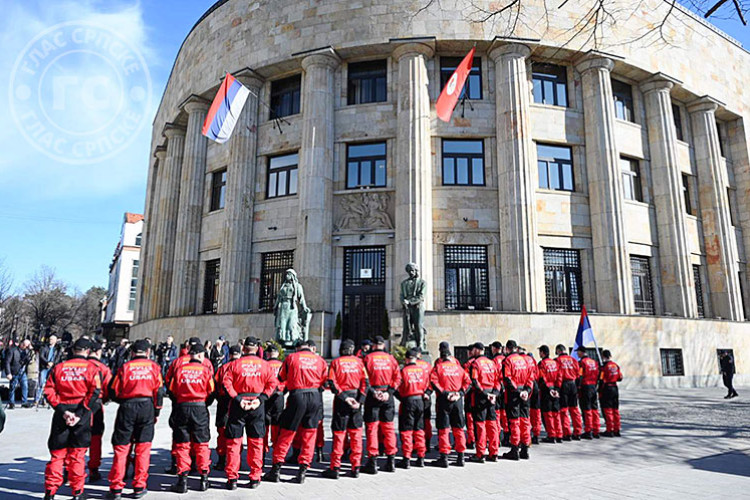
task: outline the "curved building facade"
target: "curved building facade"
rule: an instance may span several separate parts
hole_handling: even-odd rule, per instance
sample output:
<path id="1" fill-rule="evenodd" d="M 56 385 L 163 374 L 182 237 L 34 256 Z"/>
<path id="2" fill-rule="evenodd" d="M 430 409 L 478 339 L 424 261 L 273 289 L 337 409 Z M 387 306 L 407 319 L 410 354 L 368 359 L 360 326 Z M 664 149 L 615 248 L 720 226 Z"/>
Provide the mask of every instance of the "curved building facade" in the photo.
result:
<path id="1" fill-rule="evenodd" d="M 572 345 L 581 307 L 586 304 L 600 347 L 611 349 L 633 385 L 692 385 L 718 382 L 717 350 L 732 349 L 741 378 L 750 370 L 750 329 L 747 323 L 747 256 L 750 251 L 750 159 L 745 121 L 750 118 L 750 95 L 745 91 L 750 55 L 726 35 L 678 8 L 663 26 L 671 44 L 640 36 L 665 15 L 663 1 L 618 24 L 604 27 L 599 50 L 592 50 L 577 22 L 588 9 L 586 2 L 569 2 L 563 11 L 545 12 L 543 2 L 529 3 L 511 38 L 499 22 L 474 23 L 460 1 L 418 12 L 421 2 L 274 1 L 260 2 L 229 0 L 217 2 L 195 26 L 181 48 L 154 121 L 137 317 L 132 334 L 155 337 L 273 335 L 273 298 L 286 268 L 295 267 L 314 315 L 310 336 L 328 346 L 339 313 L 344 336 L 358 340 L 388 331 L 395 342 L 401 331 L 400 285 L 406 262 L 416 262 L 428 284 L 426 328 L 431 351 L 445 338 L 455 345 L 512 338 L 534 350 L 540 343 Z M 221 146 L 200 135 L 209 105 L 227 70 L 252 91 L 231 139 Z M 437 120 L 434 104 L 446 79 L 473 45 L 477 56 L 465 92 L 449 124 Z"/>

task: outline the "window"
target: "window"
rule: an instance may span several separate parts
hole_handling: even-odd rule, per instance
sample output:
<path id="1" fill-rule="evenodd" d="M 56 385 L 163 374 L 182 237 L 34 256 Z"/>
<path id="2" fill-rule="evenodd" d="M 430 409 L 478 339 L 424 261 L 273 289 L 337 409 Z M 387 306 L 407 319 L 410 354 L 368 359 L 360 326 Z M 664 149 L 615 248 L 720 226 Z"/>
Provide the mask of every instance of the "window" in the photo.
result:
<path id="1" fill-rule="evenodd" d="M 622 172 L 624 195 L 625 199 L 643 202 L 643 198 L 641 178 L 639 166 L 639 162 L 637 160 L 621 157 L 620 162 Z"/>
<path id="2" fill-rule="evenodd" d="M 633 122 L 635 122 L 634 115 L 633 106 L 632 87 L 628 84 L 616 80 L 612 80 L 612 87 L 615 109 L 615 113 L 616 117 L 622 120 Z"/>
<path id="3" fill-rule="evenodd" d="M 454 245 L 444 247 L 445 253 L 445 308 L 450 309 L 459 309 L 466 310 L 483 309 L 489 307 L 488 272 L 487 247 L 482 246 Z"/>
<path id="4" fill-rule="evenodd" d="M 569 312 L 580 311 L 583 302 L 582 285 L 582 280 L 579 251 L 575 250 L 544 248 L 544 264 L 547 312 Z"/>
<path id="5" fill-rule="evenodd" d="M 351 145 L 347 146 L 347 189 L 367 187 L 386 187 L 386 143 L 380 143 Z"/>
<path id="6" fill-rule="evenodd" d="M 735 209 L 736 204 L 735 202 L 736 198 L 736 194 L 735 189 L 727 188 L 727 199 L 728 209 L 730 217 L 730 222 L 732 226 L 736 226 Z"/>
<path id="7" fill-rule="evenodd" d="M 662 369 L 662 376 L 684 376 L 684 369 L 682 353 L 682 349 L 660 349 Z"/>
<path id="8" fill-rule="evenodd" d="M 130 283 L 129 300 L 128 311 L 134 311 L 136 303 L 136 294 L 138 278 L 139 264 L 139 260 L 133 260 L 133 265 Z"/>
<path id="9" fill-rule="evenodd" d="M 266 253 L 262 253 L 259 310 L 270 310 L 274 307 L 275 297 L 285 279 L 285 271 L 293 267 L 293 260 L 294 250 L 282 251 Z"/>
<path id="10" fill-rule="evenodd" d="M 206 260 L 203 302 L 203 314 L 214 314 L 217 312 L 218 300 L 218 292 L 220 277 L 220 259 Z"/>
<path id="11" fill-rule="evenodd" d="M 725 157 L 724 136 L 724 130 L 722 125 L 720 122 L 716 121 L 716 126 L 721 158 L 722 157 Z"/>
<path id="12" fill-rule="evenodd" d="M 691 187 L 690 176 L 686 174 L 682 174 L 682 185 L 683 197 L 685 206 L 685 210 L 687 214 L 691 215 L 695 215 L 695 211 L 692 202 L 690 185 Z"/>
<path id="13" fill-rule="evenodd" d="M 673 117 L 675 128 L 676 134 L 676 138 L 681 141 L 684 141 L 684 137 L 683 133 L 680 108 L 679 106 L 673 103 L 672 106 Z"/>
<path id="14" fill-rule="evenodd" d="M 739 296 L 740 302 L 740 309 L 744 316 L 746 310 L 745 307 L 744 281 L 744 276 L 742 272 L 738 272 L 739 292 L 740 298 Z M 748 320 L 747 316 L 745 319 Z"/>
<path id="15" fill-rule="evenodd" d="M 635 311 L 638 313 L 652 315 L 655 313 L 654 308 L 649 257 L 631 256 L 630 260 L 632 275 Z"/>
<path id="16" fill-rule="evenodd" d="M 565 107 L 568 107 L 567 92 L 567 68 L 563 66 L 533 62 L 532 65 L 533 95 L 535 103 Z"/>
<path id="17" fill-rule="evenodd" d="M 135 239 L 135 246 L 141 246 L 142 244 L 142 231 L 140 234 L 139 232 Z"/>
<path id="18" fill-rule="evenodd" d="M 476 100 L 482 100 L 481 57 L 474 57 L 471 70 L 467 79 L 466 83 L 459 96 L 459 100 L 465 96 L 467 99 Z M 440 67 L 441 89 L 444 88 L 448 81 L 459 65 L 463 58 L 459 57 L 440 57 Z"/>
<path id="19" fill-rule="evenodd" d="M 356 63 L 350 63 L 348 66 L 348 88 L 347 99 L 349 105 L 361 104 L 379 102 L 385 102 L 387 99 L 387 69 L 386 60 L 378 60 Z"/>
<path id="20" fill-rule="evenodd" d="M 275 81 L 271 83 L 271 103 L 270 119 L 279 118 L 300 113 L 301 79 L 301 75 L 296 75 L 291 77 Z"/>
<path id="21" fill-rule="evenodd" d="M 703 294 L 702 280 L 701 275 L 701 265 L 692 265 L 693 269 L 694 285 L 696 293 L 697 312 L 698 318 L 704 318 L 705 314 Z"/>
<path id="22" fill-rule="evenodd" d="M 484 173 L 483 140 L 449 140 L 445 139 L 442 143 L 443 181 L 443 185 L 485 185 Z"/>
<path id="23" fill-rule="evenodd" d="M 227 170 L 223 169 L 212 174 L 211 190 L 210 211 L 213 211 L 223 209 L 225 205 L 225 201 L 227 177 Z"/>
<path id="24" fill-rule="evenodd" d="M 295 153 L 269 158 L 268 169 L 267 198 L 273 198 L 293 195 L 297 194 L 298 154 Z"/>
<path id="25" fill-rule="evenodd" d="M 568 191 L 574 191 L 574 182 L 572 156 L 572 151 L 570 147 L 537 143 L 537 154 L 539 174 L 539 187 L 545 189 Z"/>

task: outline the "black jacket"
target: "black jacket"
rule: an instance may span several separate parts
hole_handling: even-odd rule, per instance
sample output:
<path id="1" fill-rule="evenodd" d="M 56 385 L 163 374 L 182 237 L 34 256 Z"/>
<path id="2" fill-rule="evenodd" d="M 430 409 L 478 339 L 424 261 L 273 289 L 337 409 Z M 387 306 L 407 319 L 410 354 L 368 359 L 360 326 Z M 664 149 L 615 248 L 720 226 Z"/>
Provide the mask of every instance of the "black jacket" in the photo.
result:
<path id="1" fill-rule="evenodd" d="M 722 374 L 731 375 L 735 374 L 735 366 L 734 361 L 730 355 L 721 358 L 720 363 Z"/>
<path id="2" fill-rule="evenodd" d="M 21 350 L 18 346 L 13 346 L 6 352 L 5 367 L 7 373 L 13 376 L 15 376 L 22 372 L 27 372 L 28 365 L 33 357 L 33 352 L 26 350 Z"/>
<path id="3" fill-rule="evenodd" d="M 61 361 L 62 357 L 63 350 L 60 344 L 55 345 L 54 351 L 50 357 L 51 348 L 49 344 L 45 344 L 39 351 L 39 366 L 40 370 L 49 369 Z"/>

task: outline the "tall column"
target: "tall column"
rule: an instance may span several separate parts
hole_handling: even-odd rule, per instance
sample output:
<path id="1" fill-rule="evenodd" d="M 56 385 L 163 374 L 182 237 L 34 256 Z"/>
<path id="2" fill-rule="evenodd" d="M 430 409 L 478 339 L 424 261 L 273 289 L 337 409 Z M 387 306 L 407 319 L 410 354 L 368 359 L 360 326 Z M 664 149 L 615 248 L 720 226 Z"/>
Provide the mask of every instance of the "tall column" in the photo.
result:
<path id="1" fill-rule="evenodd" d="M 685 217 L 685 210 L 683 198 L 681 170 L 677 160 L 676 145 L 677 138 L 674 123 L 670 92 L 674 82 L 664 75 L 656 75 L 639 86 L 644 94 L 647 120 L 653 193 L 656 214 L 660 261 L 661 281 L 664 299 L 664 312 L 683 317 L 697 317 L 697 306 Z"/>
<path id="2" fill-rule="evenodd" d="M 180 192 L 174 255 L 174 268 L 170 306 L 170 316 L 180 316 L 193 314 L 196 309 L 198 284 L 200 239 L 203 211 L 204 190 L 206 171 L 207 138 L 202 134 L 202 129 L 210 104 L 207 100 L 192 94 L 180 107 L 188 113 L 188 120 L 182 172 L 180 180 Z"/>
<path id="3" fill-rule="evenodd" d="M 535 192 L 538 185 L 538 170 L 533 161 L 532 140 L 530 126 L 530 88 L 527 73 L 527 58 L 531 52 L 528 46 L 512 43 L 494 48 L 489 55 L 494 60 L 496 71 L 496 114 L 497 150 L 501 272 L 503 309 L 514 311 L 544 311 L 544 279 L 542 253 L 538 241 L 536 214 Z"/>
<path id="4" fill-rule="evenodd" d="M 582 77 L 587 172 L 597 304 L 598 311 L 611 313 L 628 314 L 633 311 L 632 282 L 624 225 L 622 180 L 615 137 L 615 119 L 610 74 L 614 64 L 612 60 L 594 54 L 586 57 L 576 65 Z"/>
<path id="5" fill-rule="evenodd" d="M 331 48 L 305 56 L 301 62 L 304 73 L 302 104 L 303 108 L 300 159 L 298 174 L 299 214 L 295 262 L 299 277 L 306 291 L 307 305 L 314 310 L 332 310 L 331 296 L 332 288 L 332 245 L 331 230 L 333 222 L 333 174 L 334 170 L 333 153 L 334 131 L 334 72 L 340 61 Z"/>
<path id="6" fill-rule="evenodd" d="M 154 275 L 153 308 L 151 312 L 151 318 L 159 318 L 168 316 L 173 272 L 176 225 L 180 192 L 180 179 L 182 167 L 185 139 L 185 128 L 171 123 L 165 126 L 164 135 L 167 139 L 167 151 L 163 169 L 160 175 L 159 200 L 156 210 L 157 235 L 154 250 Z"/>
<path id="7" fill-rule="evenodd" d="M 737 254 L 734 230 L 731 223 L 727 194 L 728 182 L 726 178 L 726 169 L 721 160 L 718 132 L 716 126 L 715 112 L 718 106 L 712 98 L 704 97 L 688 105 L 692 125 L 694 153 L 698 176 L 699 197 L 705 245 L 708 276 L 712 309 L 715 315 L 721 318 L 740 321 L 744 316 L 741 304 L 739 288 Z"/>
<path id="8" fill-rule="evenodd" d="M 155 160 L 148 186 L 148 193 L 146 202 L 144 230 L 142 236 L 141 256 L 139 269 L 137 301 L 138 302 L 136 323 L 142 322 L 152 318 L 156 276 L 154 270 L 154 258 L 157 228 L 156 214 L 158 210 L 160 187 L 164 169 L 167 149 L 164 145 L 156 146 L 154 154 Z"/>
<path id="9" fill-rule="evenodd" d="M 395 170 L 395 241 L 394 276 L 405 276 L 404 266 L 412 261 L 418 265 L 421 276 L 430 286 L 425 301 L 425 309 L 432 309 L 434 291 L 432 247 L 432 172 L 430 132 L 430 104 L 426 60 L 434 55 L 434 51 L 430 46 L 420 43 L 406 43 L 395 48 L 393 58 L 398 62 L 397 150 Z M 397 298 L 400 279 L 396 279 L 397 288 L 396 293 Z"/>
<path id="10" fill-rule="evenodd" d="M 263 80 L 251 74 L 236 76 L 250 91 L 249 95 L 229 143 L 230 157 L 227 169 L 227 178 L 224 213 L 224 232 L 221 257 L 221 279 L 219 290 L 218 309 L 219 313 L 245 313 L 251 308 L 251 286 L 252 242 L 255 195 L 258 109 L 258 96 Z"/>

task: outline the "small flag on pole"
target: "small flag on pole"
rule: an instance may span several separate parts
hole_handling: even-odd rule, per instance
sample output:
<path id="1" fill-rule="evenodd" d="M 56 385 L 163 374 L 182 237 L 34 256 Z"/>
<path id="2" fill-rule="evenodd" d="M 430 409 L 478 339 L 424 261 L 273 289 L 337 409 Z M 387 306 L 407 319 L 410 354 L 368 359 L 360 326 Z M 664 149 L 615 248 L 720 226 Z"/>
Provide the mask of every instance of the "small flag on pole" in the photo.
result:
<path id="1" fill-rule="evenodd" d="M 440 95 L 436 103 L 436 109 L 438 118 L 445 122 L 449 122 L 453 111 L 457 103 L 460 94 L 465 84 L 473 65 L 473 60 L 476 48 L 472 48 L 458 66 L 447 82 Z"/>
<path id="2" fill-rule="evenodd" d="M 202 134 L 218 143 L 224 143 L 230 138 L 239 116 L 244 106 L 250 91 L 240 83 L 231 75 L 228 72 L 209 110 L 203 125 Z"/>
<path id="3" fill-rule="evenodd" d="M 572 355 L 576 360 L 580 360 L 577 351 L 578 347 L 585 347 L 587 343 L 593 343 L 597 351 L 597 356 L 599 350 L 589 320 L 585 306 L 583 305 L 578 328 L 574 343 Z"/>

